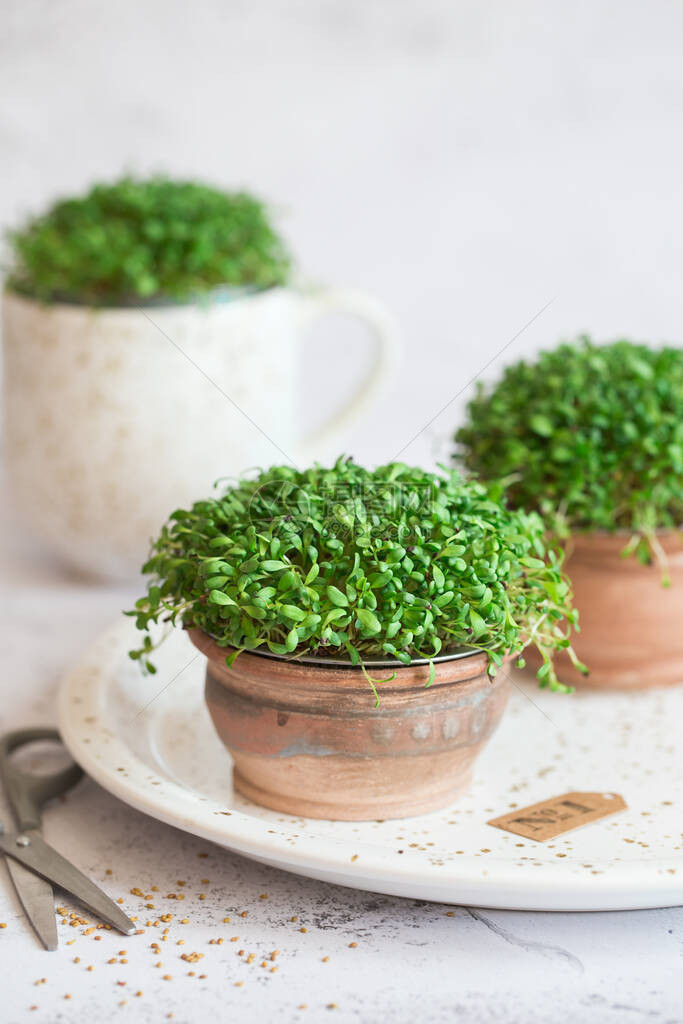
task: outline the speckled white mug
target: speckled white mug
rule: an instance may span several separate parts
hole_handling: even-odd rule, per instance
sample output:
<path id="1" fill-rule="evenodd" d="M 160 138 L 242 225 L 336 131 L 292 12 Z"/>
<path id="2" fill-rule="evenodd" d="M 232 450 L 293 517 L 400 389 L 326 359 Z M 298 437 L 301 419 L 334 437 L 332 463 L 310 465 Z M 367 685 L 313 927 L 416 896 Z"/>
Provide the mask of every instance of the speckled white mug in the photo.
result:
<path id="1" fill-rule="evenodd" d="M 329 313 L 347 313 L 367 321 L 377 340 L 375 366 L 353 399 L 329 421 L 307 451 L 317 451 L 323 438 L 340 433 L 360 414 L 386 380 L 394 360 L 394 332 L 391 318 L 377 302 L 358 291 L 326 288 L 303 293 L 289 288 L 275 288 L 210 304 L 98 309 L 66 304 L 43 305 L 6 290 L 3 303 L 6 451 L 14 498 L 25 521 L 64 561 L 90 575 L 126 579 L 137 573 L 148 552 L 150 540 L 173 509 L 209 494 L 216 478 L 239 474 L 247 467 L 300 459 L 304 448 L 297 421 L 298 340 L 312 318 Z"/>

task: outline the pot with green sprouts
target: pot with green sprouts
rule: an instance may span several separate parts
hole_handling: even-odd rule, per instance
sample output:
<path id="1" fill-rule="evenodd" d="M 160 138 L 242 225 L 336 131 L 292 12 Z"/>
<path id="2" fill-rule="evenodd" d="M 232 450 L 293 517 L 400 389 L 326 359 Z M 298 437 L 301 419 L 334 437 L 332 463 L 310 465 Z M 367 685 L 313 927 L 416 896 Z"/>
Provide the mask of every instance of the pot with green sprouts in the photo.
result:
<path id="1" fill-rule="evenodd" d="M 81 196 L 59 201 L 9 235 L 10 259 L 3 305 L 7 456 L 15 497 L 24 520 L 65 560 L 91 575 L 127 577 L 135 573 L 166 510 L 207 491 L 219 474 L 236 473 L 244 466 L 272 459 L 272 436 L 286 453 L 295 452 L 299 439 L 297 385 L 300 377 L 298 347 L 303 327 L 317 315 L 340 309 L 368 320 L 381 349 L 374 376 L 360 391 L 367 402 L 386 363 L 392 333 L 386 316 L 371 300 L 355 292 L 321 289 L 304 292 L 293 285 L 290 257 L 265 205 L 245 192 L 228 192 L 196 182 L 155 177 L 147 179 L 126 178 L 96 186 Z"/>
<path id="2" fill-rule="evenodd" d="M 222 494 L 173 513 L 156 540 L 144 571 L 150 579 L 147 592 L 131 613 L 144 637 L 131 656 L 153 672 L 155 647 L 172 626 L 183 626 L 196 646 L 207 656 L 206 698 L 217 732 L 233 756 L 235 788 L 263 805 L 293 814 L 355 820 L 420 813 L 447 804 L 467 785 L 474 759 L 499 722 L 507 699 L 508 662 L 521 660 L 528 645 L 538 650 L 540 685 L 562 691 L 552 663 L 557 651 L 571 651 L 571 636 L 576 619 L 559 555 L 546 541 L 546 528 L 539 514 L 508 509 L 498 492 L 448 470 L 433 474 L 395 462 L 369 471 L 346 458 L 331 467 L 298 470 L 281 465 L 229 486 Z"/>
<path id="3" fill-rule="evenodd" d="M 513 506 L 541 512 L 555 535 L 564 541 L 568 555 L 567 568 L 582 623 L 576 650 L 591 670 L 586 682 L 602 687 L 637 688 L 683 682 L 683 424 L 683 349 L 672 347 L 653 348 L 623 340 L 598 346 L 585 337 L 508 367 L 496 385 L 481 386 L 468 407 L 467 422 L 456 432 L 458 462 L 484 479 L 501 482 Z M 573 682 L 582 681 L 568 658 L 558 658 L 560 678 Z"/>

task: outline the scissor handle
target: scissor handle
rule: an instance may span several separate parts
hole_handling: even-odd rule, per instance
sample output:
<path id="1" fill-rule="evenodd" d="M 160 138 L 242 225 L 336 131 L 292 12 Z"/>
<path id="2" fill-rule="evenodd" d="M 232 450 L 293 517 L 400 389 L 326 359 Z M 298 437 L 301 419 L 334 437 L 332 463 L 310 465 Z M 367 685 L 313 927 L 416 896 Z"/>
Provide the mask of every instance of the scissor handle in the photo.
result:
<path id="1" fill-rule="evenodd" d="M 14 751 L 33 742 L 46 740 L 61 742 L 60 734 L 54 728 L 36 727 L 13 731 L 0 737 L 0 775 L 20 831 L 40 828 L 42 806 L 49 800 L 61 794 L 78 782 L 83 773 L 80 767 L 75 763 L 54 773 L 41 775 L 23 771 L 11 762 L 11 756 Z"/>

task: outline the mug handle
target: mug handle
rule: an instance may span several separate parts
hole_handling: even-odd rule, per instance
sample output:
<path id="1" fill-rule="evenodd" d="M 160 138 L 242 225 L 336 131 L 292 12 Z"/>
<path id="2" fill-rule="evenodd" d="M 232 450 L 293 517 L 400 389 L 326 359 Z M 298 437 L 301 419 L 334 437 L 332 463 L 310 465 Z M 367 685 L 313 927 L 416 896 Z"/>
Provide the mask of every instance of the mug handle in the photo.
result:
<path id="1" fill-rule="evenodd" d="M 328 315 L 344 314 L 352 316 L 366 323 L 374 337 L 375 345 L 375 358 L 372 368 L 355 392 L 343 406 L 332 414 L 311 436 L 303 439 L 299 446 L 305 456 L 310 445 L 326 445 L 351 427 L 371 404 L 385 389 L 398 368 L 400 357 L 400 348 L 398 340 L 398 329 L 395 319 L 383 305 L 365 292 L 351 288 L 324 287 L 304 292 L 304 329 L 319 318 Z"/>

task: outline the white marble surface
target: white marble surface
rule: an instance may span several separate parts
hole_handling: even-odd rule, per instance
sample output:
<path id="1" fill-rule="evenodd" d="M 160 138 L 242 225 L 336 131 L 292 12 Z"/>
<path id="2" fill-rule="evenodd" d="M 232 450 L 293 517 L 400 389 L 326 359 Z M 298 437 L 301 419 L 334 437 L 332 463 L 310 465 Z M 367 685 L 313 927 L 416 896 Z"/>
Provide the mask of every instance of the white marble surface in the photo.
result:
<path id="1" fill-rule="evenodd" d="M 59 952 L 43 953 L 28 929 L 4 867 L 0 867 L 0 953 L 3 981 L 2 1022 L 107 1021 L 174 1021 L 182 1024 L 214 1018 L 253 1022 L 337 1020 L 341 1022 L 499 1022 L 509 1024 L 680 1022 L 683 909 L 597 914 L 538 914 L 458 909 L 341 889 L 262 867 L 140 815 L 87 779 L 45 814 L 45 837 L 139 917 L 144 934 L 124 939 L 111 932 L 61 926 Z M 0 568 L 3 627 L 0 651 L 4 700 L 0 712 L 0 729 L 54 721 L 54 699 L 59 678 L 87 642 L 136 596 L 133 590 L 98 587 L 68 575 L 35 548 L 13 520 L 5 501 L 0 522 Z M 167 925 L 145 927 L 170 907 L 177 913 Z M 186 881 L 182 906 L 163 897 L 179 890 L 178 880 Z M 129 892 L 136 887 L 153 896 L 154 910 Z M 202 953 L 197 964 L 180 960 L 182 953 Z M 268 956 L 278 949 L 276 973 Z"/>

